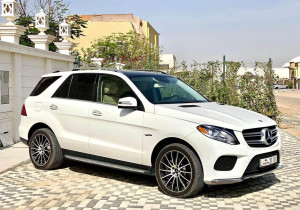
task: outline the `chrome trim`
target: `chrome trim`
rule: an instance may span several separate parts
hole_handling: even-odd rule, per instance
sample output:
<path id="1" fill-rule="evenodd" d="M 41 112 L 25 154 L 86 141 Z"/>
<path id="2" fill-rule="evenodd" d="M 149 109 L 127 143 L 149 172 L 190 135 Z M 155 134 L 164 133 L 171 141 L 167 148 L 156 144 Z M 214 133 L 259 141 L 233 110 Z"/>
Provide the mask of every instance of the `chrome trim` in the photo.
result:
<path id="1" fill-rule="evenodd" d="M 238 183 L 250 178 L 254 178 L 268 174 L 272 172 L 277 169 L 281 169 L 285 167 L 281 164 L 278 164 L 276 168 L 266 172 L 253 174 L 252 175 L 248 175 L 241 178 L 236 178 L 220 179 L 216 179 L 206 182 L 206 184 L 210 185 L 214 185 L 231 184 Z"/>
<path id="2" fill-rule="evenodd" d="M 92 113 L 94 116 L 102 116 L 102 113 L 101 112 L 97 110 L 93 110 Z"/>
<path id="3" fill-rule="evenodd" d="M 243 134 L 246 138 L 247 137 L 257 136 L 261 137 L 262 133 L 261 135 L 261 132 L 251 132 Z"/>
<path id="4" fill-rule="evenodd" d="M 277 140 L 278 138 L 278 131 L 277 126 L 273 129 L 268 129 L 269 128 L 267 127 L 263 128 L 262 127 L 260 132 L 255 131 L 253 132 L 247 132 L 245 134 L 243 130 L 243 135 L 244 139 L 249 146 L 252 147 L 269 146 L 273 145 Z M 270 142 L 267 141 L 264 136 L 265 134 L 264 130 L 265 130 L 267 129 L 271 132 L 270 138 Z"/>
<path id="5" fill-rule="evenodd" d="M 265 142 L 262 140 L 247 140 L 245 141 L 249 144 L 248 145 L 262 144 Z M 276 141 L 277 141 L 278 137 L 279 136 L 273 136 L 275 137 L 271 137 L 271 141 L 270 144 L 267 145 L 269 145 Z"/>

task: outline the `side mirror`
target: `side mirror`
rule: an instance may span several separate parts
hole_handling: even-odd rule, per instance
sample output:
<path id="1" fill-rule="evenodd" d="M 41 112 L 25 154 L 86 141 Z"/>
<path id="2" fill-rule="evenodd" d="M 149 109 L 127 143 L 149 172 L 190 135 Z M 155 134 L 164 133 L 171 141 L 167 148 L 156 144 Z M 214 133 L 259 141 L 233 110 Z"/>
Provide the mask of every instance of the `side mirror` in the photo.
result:
<path id="1" fill-rule="evenodd" d="M 137 100 L 135 98 L 131 97 L 127 97 L 119 99 L 118 104 L 118 108 L 134 109 L 137 109 Z"/>

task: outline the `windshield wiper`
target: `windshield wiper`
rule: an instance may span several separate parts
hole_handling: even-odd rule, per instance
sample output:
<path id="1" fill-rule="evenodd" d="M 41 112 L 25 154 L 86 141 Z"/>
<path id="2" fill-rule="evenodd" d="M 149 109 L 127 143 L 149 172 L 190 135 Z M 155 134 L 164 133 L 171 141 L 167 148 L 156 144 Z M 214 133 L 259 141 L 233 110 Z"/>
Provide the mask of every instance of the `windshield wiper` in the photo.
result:
<path id="1" fill-rule="evenodd" d="M 178 101 L 180 102 L 174 101 L 176 102 L 160 102 L 156 104 L 173 104 L 188 103 L 200 103 L 209 102 L 207 101 Z"/>

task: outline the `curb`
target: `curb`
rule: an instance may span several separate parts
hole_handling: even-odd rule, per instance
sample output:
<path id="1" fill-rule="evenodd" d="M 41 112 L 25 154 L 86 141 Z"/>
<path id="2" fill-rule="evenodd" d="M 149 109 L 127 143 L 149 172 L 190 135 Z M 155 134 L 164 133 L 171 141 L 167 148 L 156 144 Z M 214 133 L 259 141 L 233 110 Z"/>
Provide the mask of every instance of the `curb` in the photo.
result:
<path id="1" fill-rule="evenodd" d="M 1 175 L 6 172 L 16 168 L 21 165 L 27 163 L 31 162 L 30 161 L 30 159 L 27 159 L 21 162 L 6 169 L 2 171 L 0 171 L 0 175 Z"/>

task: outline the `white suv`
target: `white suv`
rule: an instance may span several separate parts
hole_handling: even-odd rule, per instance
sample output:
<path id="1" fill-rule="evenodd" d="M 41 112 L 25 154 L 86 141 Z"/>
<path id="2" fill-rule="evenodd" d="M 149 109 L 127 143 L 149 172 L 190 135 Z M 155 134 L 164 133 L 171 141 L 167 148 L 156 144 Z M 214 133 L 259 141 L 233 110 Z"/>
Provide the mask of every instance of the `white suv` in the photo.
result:
<path id="1" fill-rule="evenodd" d="M 188 197 L 200 192 L 204 185 L 225 184 L 240 182 L 247 178 L 259 176 L 281 167 L 280 150 L 282 146 L 276 123 L 272 119 L 257 113 L 240 108 L 209 101 L 193 89 L 175 77 L 161 72 L 147 71 L 90 70 L 86 71 L 57 72 L 43 76 L 41 80 L 27 99 L 22 109 L 19 131 L 22 142 L 29 145 L 30 158 L 37 169 L 53 169 L 59 167 L 62 163 L 64 158 L 143 174 L 155 175 L 160 188 L 164 192 L 169 195 L 179 197 Z"/>

